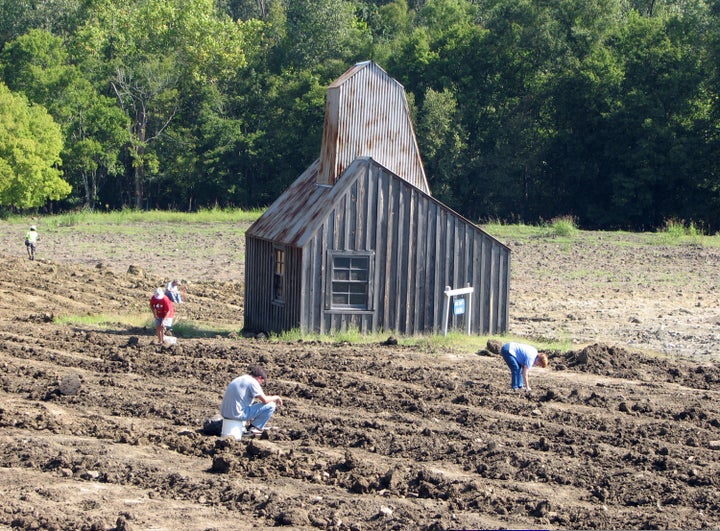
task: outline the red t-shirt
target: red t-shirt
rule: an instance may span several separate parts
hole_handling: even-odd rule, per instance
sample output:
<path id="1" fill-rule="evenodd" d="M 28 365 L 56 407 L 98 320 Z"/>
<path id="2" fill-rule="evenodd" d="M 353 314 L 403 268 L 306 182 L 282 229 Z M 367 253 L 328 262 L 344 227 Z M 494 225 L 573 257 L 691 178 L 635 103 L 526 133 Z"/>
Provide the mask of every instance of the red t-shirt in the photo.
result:
<path id="1" fill-rule="evenodd" d="M 173 304 L 169 298 L 165 295 L 162 299 L 158 299 L 153 296 L 150 300 L 150 305 L 153 310 L 155 317 L 161 319 L 174 317 L 174 308 Z"/>

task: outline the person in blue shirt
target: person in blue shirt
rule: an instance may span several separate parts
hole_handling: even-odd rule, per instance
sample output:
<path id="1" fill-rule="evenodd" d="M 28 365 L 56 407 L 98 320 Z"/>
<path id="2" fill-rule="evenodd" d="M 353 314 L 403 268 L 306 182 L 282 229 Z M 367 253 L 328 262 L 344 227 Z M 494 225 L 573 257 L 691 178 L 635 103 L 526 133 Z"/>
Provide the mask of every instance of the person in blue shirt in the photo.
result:
<path id="1" fill-rule="evenodd" d="M 536 348 L 530 345 L 522 343 L 509 342 L 504 344 L 500 352 L 511 371 L 511 385 L 512 389 L 524 389 L 531 392 L 531 389 L 528 378 L 528 373 L 531 367 L 536 366 L 543 367 L 547 367 L 548 363 L 547 353 L 539 352 Z"/>
<path id="2" fill-rule="evenodd" d="M 179 304 L 183 303 L 182 295 L 185 291 L 184 286 L 180 284 L 180 281 L 176 280 L 171 280 L 167 285 L 165 291 L 166 295 L 170 298 L 173 303 Z"/>

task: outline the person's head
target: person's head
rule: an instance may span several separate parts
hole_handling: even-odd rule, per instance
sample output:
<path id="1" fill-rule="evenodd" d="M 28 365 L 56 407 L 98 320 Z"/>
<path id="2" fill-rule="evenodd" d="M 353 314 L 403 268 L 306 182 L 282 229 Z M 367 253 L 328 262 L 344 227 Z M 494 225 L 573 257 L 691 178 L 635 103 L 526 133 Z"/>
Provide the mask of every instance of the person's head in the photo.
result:
<path id="1" fill-rule="evenodd" d="M 34 225 L 30 227 L 30 231 L 36 231 L 36 227 Z"/>
<path id="2" fill-rule="evenodd" d="M 177 280 L 173 280 L 171 283 L 172 286 L 177 286 L 181 283 Z"/>
<path id="3" fill-rule="evenodd" d="M 547 367 L 549 362 L 548 357 L 546 353 L 541 351 L 540 353 L 539 351 L 536 359 L 534 365 L 536 365 L 543 368 Z"/>
<path id="4" fill-rule="evenodd" d="M 165 294 L 164 295 L 164 290 L 161 288 L 157 288 L 155 292 L 154 297 L 155 299 L 160 300 L 164 298 Z"/>
<path id="5" fill-rule="evenodd" d="M 267 378 L 267 374 L 263 367 L 258 365 L 258 366 L 253 367 L 250 372 L 250 375 L 255 378 L 259 381 L 261 380 L 263 381 L 259 383 L 263 383 L 265 382 Z"/>

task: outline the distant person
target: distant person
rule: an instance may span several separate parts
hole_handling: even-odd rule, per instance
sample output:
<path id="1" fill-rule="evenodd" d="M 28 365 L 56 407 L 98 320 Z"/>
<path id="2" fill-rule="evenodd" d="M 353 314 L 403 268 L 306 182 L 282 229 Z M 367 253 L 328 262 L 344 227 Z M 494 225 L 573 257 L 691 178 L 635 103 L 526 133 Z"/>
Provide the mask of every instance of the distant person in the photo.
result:
<path id="1" fill-rule="evenodd" d="M 531 392 L 531 389 L 528 378 L 528 371 L 534 366 L 539 366 L 544 368 L 548 366 L 548 359 L 546 353 L 540 352 L 534 347 L 527 344 L 510 342 L 503 345 L 500 352 L 511 371 L 511 385 L 512 389 L 524 389 Z"/>
<path id="2" fill-rule="evenodd" d="M 224 420 L 233 421 L 248 422 L 243 431 L 253 434 L 260 434 L 275 411 L 276 407 L 282 405 L 282 398 L 276 395 L 270 396 L 265 395 L 262 386 L 267 380 L 266 371 L 260 366 L 256 366 L 249 373 L 236 378 L 230 382 L 225 392 L 220 408 L 220 412 Z"/>
<path id="3" fill-rule="evenodd" d="M 171 300 L 165 294 L 163 288 L 158 288 L 150 300 L 150 304 L 154 318 L 154 324 L 156 331 L 159 344 L 163 345 L 165 338 L 165 334 L 167 329 L 172 327 L 174 315 L 174 306 Z"/>
<path id="4" fill-rule="evenodd" d="M 25 236 L 25 244 L 29 260 L 35 260 L 36 245 L 38 240 L 38 235 L 36 227 L 33 224 Z"/>
<path id="5" fill-rule="evenodd" d="M 184 287 L 179 280 L 172 280 L 167 284 L 165 292 L 172 302 L 179 304 L 183 303 L 183 296 L 185 291 Z"/>

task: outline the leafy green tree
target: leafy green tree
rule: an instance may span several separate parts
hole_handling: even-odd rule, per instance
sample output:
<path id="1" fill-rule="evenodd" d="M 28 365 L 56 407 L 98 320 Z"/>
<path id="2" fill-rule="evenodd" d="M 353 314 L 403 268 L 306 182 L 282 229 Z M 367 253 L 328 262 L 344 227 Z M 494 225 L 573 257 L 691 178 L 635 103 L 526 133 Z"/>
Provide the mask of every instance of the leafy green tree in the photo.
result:
<path id="1" fill-rule="evenodd" d="M 0 83 L 0 205 L 22 209 L 42 206 L 47 200 L 59 200 L 70 194 L 71 186 L 61 178 L 61 172 L 59 168 L 62 145 L 62 134 L 58 125 L 42 106 L 30 104 L 24 96 L 12 93 L 6 85 Z"/>
<path id="2" fill-rule="evenodd" d="M 82 17 L 81 0 L 45 0 L 41 1 L 29 0 L 0 0 L 0 48 L 7 42 L 13 40 L 33 29 L 42 29 L 58 35 L 67 35 L 74 31 L 75 25 Z"/>
<path id="3" fill-rule="evenodd" d="M 686 178 L 694 174 L 693 150 L 701 148 L 700 137 L 689 117 L 695 113 L 695 103 L 701 95 L 700 86 L 702 69 L 697 48 L 692 42 L 685 21 L 675 17 L 644 17 L 633 11 L 624 23 L 609 33 L 606 48 L 599 48 L 584 60 L 579 75 L 558 86 L 555 98 L 558 104 L 556 118 L 559 132 L 553 154 L 549 156 L 555 188 L 563 191 L 556 195 L 574 206 L 585 225 L 643 228 L 661 225 L 664 219 L 689 213 L 694 184 Z"/>
<path id="4" fill-rule="evenodd" d="M 62 39 L 42 30 L 32 30 L 6 45 L 0 55 L 0 70 L 9 88 L 15 91 L 21 91 L 33 102 L 44 106 L 62 128 L 64 139 L 62 156 L 65 179 L 73 184 L 78 193 L 84 191 L 83 205 L 92 209 L 98 196 L 98 190 L 107 176 L 120 174 L 124 170 L 119 163 L 120 150 L 130 141 L 127 132 L 127 120 L 117 107 L 114 100 L 98 93 L 76 66 L 69 63 L 69 58 Z"/>
<path id="5" fill-rule="evenodd" d="M 457 103 L 455 95 L 448 89 L 438 92 L 429 87 L 424 97 L 417 128 L 417 134 L 421 154 L 425 162 L 425 170 L 429 177 L 431 191 L 434 196 L 448 205 L 454 205 L 458 203 L 457 195 L 461 192 L 455 188 L 453 181 L 462 163 L 462 158 L 466 153 L 466 139 L 462 126 L 457 116 Z"/>
<path id="6" fill-rule="evenodd" d="M 353 2 L 345 0 L 292 0 L 285 3 L 285 19 L 286 29 L 284 41 L 279 44 L 280 58 L 279 71 L 285 68 L 302 69 L 320 66 L 329 61 L 334 62 L 354 61 L 369 53 L 371 40 L 369 29 L 356 18 Z"/>
<path id="7" fill-rule="evenodd" d="M 214 194 L 220 204 L 229 203 L 252 207 L 267 206 L 319 156 L 324 112 L 325 90 L 318 75 L 306 71 L 270 76 L 260 75 L 254 76 L 249 72 L 239 72 L 244 90 L 224 105 L 207 106 L 203 109 L 201 142 L 200 171 L 206 176 L 204 194 Z M 196 195 L 204 192 L 197 189 Z"/>
<path id="8" fill-rule="evenodd" d="M 183 98 L 182 88 L 195 89 L 205 83 L 213 83 L 246 64 L 244 45 L 253 38 L 259 26 L 253 23 L 236 22 L 216 11 L 213 0 L 133 0 L 121 5 L 112 2 L 96 3 L 93 15 L 76 35 L 77 48 L 85 51 L 84 68 L 96 72 L 107 80 L 120 107 L 130 120 L 131 145 L 130 156 L 133 173 L 135 208 L 142 208 L 145 196 L 145 187 L 152 177 L 161 174 L 161 161 L 154 147 L 170 130 L 178 115 Z"/>

